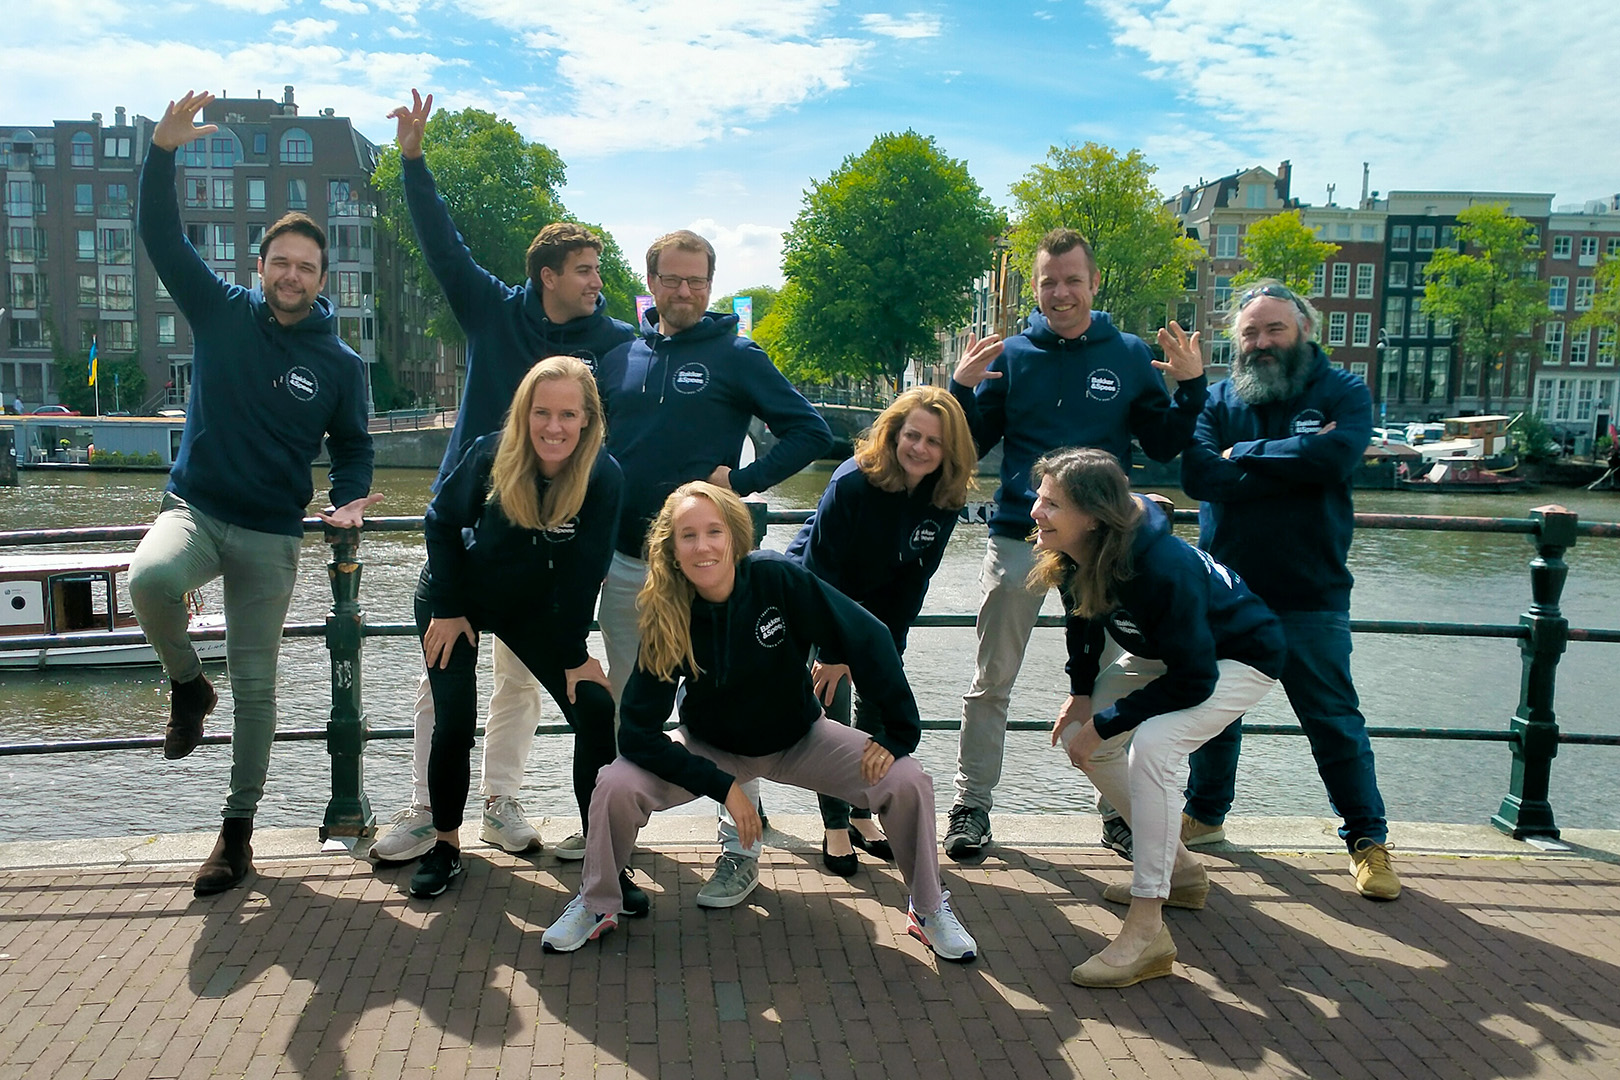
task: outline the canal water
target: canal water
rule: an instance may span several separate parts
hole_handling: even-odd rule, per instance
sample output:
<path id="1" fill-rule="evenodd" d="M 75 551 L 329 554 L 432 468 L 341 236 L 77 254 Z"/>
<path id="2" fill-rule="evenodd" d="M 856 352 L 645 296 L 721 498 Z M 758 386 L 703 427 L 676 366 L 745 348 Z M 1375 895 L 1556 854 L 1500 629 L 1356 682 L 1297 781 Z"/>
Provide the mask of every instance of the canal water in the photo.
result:
<path id="1" fill-rule="evenodd" d="M 228 750 L 205 746 L 183 762 L 165 762 L 157 750 L 0 758 L 0 841 L 212 830 L 227 784 Z M 1353 548 L 1354 617 L 1510 624 L 1528 607 L 1531 546 L 1523 536 L 1362 530 Z M 1353 671 L 1371 725 L 1505 728 L 1516 704 L 1521 666 L 1517 641 L 1357 635 Z M 161 734 L 166 712 L 166 682 L 156 668 L 139 672 L 0 672 L 0 743 Z M 1483 823 L 1499 807 L 1511 763 L 1505 744 L 1383 740 L 1374 744 L 1390 819 Z M 146 523 L 155 515 L 165 477 L 156 474 L 24 472 L 18 488 L 0 488 L 0 529 Z M 1304 738 L 1254 735 L 1245 741 L 1234 814 L 1327 816 L 1330 811 Z M 1090 806 L 1091 789 L 1042 732 L 1013 732 L 997 797 L 998 813 L 1070 812 Z M 1575 643 L 1559 667 L 1557 713 L 1564 731 L 1620 733 L 1620 646 Z M 1553 766 L 1552 800 L 1560 825 L 1620 829 L 1620 749 L 1565 746 Z M 1357 507 L 1363 511 L 1521 517 L 1534 505 L 1559 501 L 1589 520 L 1620 520 L 1620 494 L 1548 489 L 1509 498 L 1358 492 Z M 973 668 L 974 638 L 969 629 L 918 629 L 905 660 L 924 717 L 956 717 Z M 318 826 L 329 790 L 329 761 L 319 743 L 277 744 L 259 820 L 263 826 Z M 425 551 L 419 534 L 379 534 L 364 541 L 362 601 L 371 621 L 405 622 Z M 1563 608 L 1574 627 L 1620 625 L 1620 541 L 1584 540 L 1571 550 Z M 407 727 L 422 661 L 414 639 L 368 639 L 364 654 L 364 703 L 372 727 Z M 318 639 L 284 643 L 279 690 L 282 727 L 313 728 L 324 724 L 330 705 L 328 659 Z M 1050 719 L 1064 696 L 1062 631 L 1037 629 L 1011 705 L 1014 717 Z M 933 613 L 976 611 L 984 529 L 962 525 L 955 535 L 924 610 Z M 532 815 L 572 814 L 569 736 L 548 736 L 534 742 L 523 799 Z M 377 740 L 366 751 L 366 787 L 380 820 L 409 799 L 409 743 Z M 325 546 L 306 540 L 291 619 L 320 620 L 330 605 Z M 383 470 L 376 479 L 386 515 L 418 515 L 426 504 L 430 471 Z M 935 778 L 941 812 L 950 805 L 956 733 L 926 732 L 918 756 Z M 769 493 L 772 508 L 812 508 L 834 463 L 821 463 Z M 813 814 L 815 801 L 806 793 L 767 785 L 767 810 Z M 1280 688 L 1249 715 L 1256 722 L 1293 723 L 1293 715 Z M 226 732 L 231 709 L 229 676 L 215 670 L 222 701 L 208 730 Z M 765 546 L 783 550 L 796 529 L 773 527 Z M 218 583 L 204 591 L 208 609 L 219 610 Z M 1289 558 L 1289 537 L 1276 536 L 1276 558 Z M 1191 505 L 1180 491 L 1166 491 L 1181 506 Z M 700 802 L 687 812 L 713 812 Z M 548 701 L 545 719 L 559 719 Z"/>

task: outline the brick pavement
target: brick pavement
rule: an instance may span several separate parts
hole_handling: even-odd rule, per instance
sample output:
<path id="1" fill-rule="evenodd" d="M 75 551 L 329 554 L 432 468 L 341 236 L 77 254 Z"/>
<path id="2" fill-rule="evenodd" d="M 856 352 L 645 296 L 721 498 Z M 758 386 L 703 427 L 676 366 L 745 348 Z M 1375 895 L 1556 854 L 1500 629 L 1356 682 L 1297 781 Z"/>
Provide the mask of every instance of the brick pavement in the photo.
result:
<path id="1" fill-rule="evenodd" d="M 1572 859 L 1403 856 L 1404 897 L 1379 906 L 1355 896 L 1341 856 L 1230 851 L 1208 858 L 1215 887 L 1205 912 L 1167 912 L 1181 952 L 1174 976 L 1122 991 L 1087 991 L 1068 983 L 1069 968 L 1099 948 L 1118 920 L 1099 892 L 1128 875 L 1127 863 L 1093 848 L 1000 847 L 979 867 L 945 867 L 953 904 L 981 943 L 981 959 L 965 966 L 941 962 L 905 933 L 904 888 L 895 870 L 870 863 L 851 881 L 822 874 L 815 853 L 767 851 L 765 882 L 744 907 L 705 913 L 691 902 L 713 855 L 708 846 L 670 845 L 638 851 L 634 862 L 654 899 L 653 914 L 568 957 L 542 954 L 539 934 L 577 887 L 579 866 L 472 848 L 461 884 L 434 902 L 407 897 L 408 868 L 374 869 L 345 855 L 264 860 L 249 887 L 200 901 L 190 896 L 191 865 L 15 870 L 0 874 L 0 1078 L 358 1077 L 492 1080 L 497 1077 L 838 1078 L 1068 1077 L 1197 1080 L 1219 1077 L 1620 1077 L 1620 864 Z"/>

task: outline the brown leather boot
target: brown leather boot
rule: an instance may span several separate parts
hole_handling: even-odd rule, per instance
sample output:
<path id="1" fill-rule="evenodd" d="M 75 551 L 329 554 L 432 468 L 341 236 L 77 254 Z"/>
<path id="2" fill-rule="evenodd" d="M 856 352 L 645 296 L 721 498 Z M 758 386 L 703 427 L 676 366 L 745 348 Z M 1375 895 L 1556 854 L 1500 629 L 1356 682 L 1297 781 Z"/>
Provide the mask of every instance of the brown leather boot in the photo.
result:
<path id="1" fill-rule="evenodd" d="M 239 885 L 253 869 L 251 839 L 253 824 L 253 818 L 232 817 L 223 819 L 221 833 L 212 852 L 200 868 L 194 883 L 194 895 L 200 897 L 219 893 Z"/>
<path id="2" fill-rule="evenodd" d="M 193 679 L 183 683 L 171 681 L 171 716 L 165 732 L 164 755 L 166 759 L 176 760 L 187 757 L 202 741 L 204 719 L 217 705 L 218 695 L 205 675 L 200 674 Z"/>

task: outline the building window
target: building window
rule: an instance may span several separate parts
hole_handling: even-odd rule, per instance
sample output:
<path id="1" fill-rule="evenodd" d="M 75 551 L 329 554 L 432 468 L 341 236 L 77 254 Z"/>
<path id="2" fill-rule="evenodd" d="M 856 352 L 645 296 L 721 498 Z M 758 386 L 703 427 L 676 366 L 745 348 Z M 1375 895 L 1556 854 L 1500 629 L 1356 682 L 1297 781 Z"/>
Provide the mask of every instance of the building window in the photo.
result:
<path id="1" fill-rule="evenodd" d="M 217 209 L 234 209 L 234 184 L 230 178 L 216 178 L 211 181 L 212 205 Z"/>
<path id="2" fill-rule="evenodd" d="M 187 177 L 184 182 L 185 188 L 184 205 L 188 208 L 208 208 L 208 179 L 204 177 Z"/>
<path id="3" fill-rule="evenodd" d="M 1349 289 L 1351 266 L 1347 263 L 1335 263 L 1332 267 L 1332 298 L 1343 298 L 1349 296 Z"/>
<path id="4" fill-rule="evenodd" d="M 110 350 L 131 351 L 135 346 L 135 323 L 131 321 L 109 321 L 102 324 L 101 342 Z"/>
<path id="5" fill-rule="evenodd" d="M 247 205 L 249 209 L 262 210 L 266 208 L 266 181 L 262 178 L 250 178 L 247 182 Z"/>
<path id="6" fill-rule="evenodd" d="M 104 137 L 103 152 L 105 158 L 116 159 L 130 159 L 132 152 L 132 141 L 129 136 L 108 134 Z"/>
<path id="7" fill-rule="evenodd" d="M 1428 318 L 1423 309 L 1423 299 L 1419 297 L 1412 297 L 1409 337 L 1418 338 L 1428 337 Z"/>
<path id="8" fill-rule="evenodd" d="M 1569 350 L 1569 365 L 1574 366 L 1585 366 L 1590 358 L 1590 343 L 1591 333 L 1577 333 L 1571 336 Z"/>
<path id="9" fill-rule="evenodd" d="M 1432 329 L 1434 337 L 1447 338 L 1452 337 L 1453 327 L 1452 319 L 1446 316 L 1437 315 L 1432 318 Z"/>
<path id="10" fill-rule="evenodd" d="M 1410 226 L 1401 225 L 1391 227 L 1391 250 L 1398 252 L 1404 252 L 1409 251 L 1411 247 Z"/>
<path id="11" fill-rule="evenodd" d="M 355 197 L 350 180 L 344 179 L 328 180 L 328 217 L 345 216 L 359 216 L 361 212 L 360 201 Z"/>
<path id="12" fill-rule="evenodd" d="M 94 205 L 93 184 L 81 183 L 74 185 L 74 213 L 88 215 L 94 213 Z"/>
<path id="13" fill-rule="evenodd" d="M 1450 349 L 1435 349 L 1430 359 L 1425 400 L 1433 402 L 1443 401 L 1446 396 L 1446 389 L 1449 375 Z"/>
<path id="14" fill-rule="evenodd" d="M 10 277 L 10 303 L 13 308 L 20 310 L 37 310 L 40 305 L 42 286 L 44 280 L 31 273 L 26 274 L 12 273 Z"/>
<path id="15" fill-rule="evenodd" d="M 1616 362 L 1615 333 L 1614 328 L 1598 328 L 1597 333 L 1597 357 L 1596 362 L 1598 366 L 1614 366 Z"/>
<path id="16" fill-rule="evenodd" d="M 54 167 L 56 159 L 54 142 L 47 140 L 36 141 L 34 148 L 34 160 L 36 165 L 47 167 Z"/>
<path id="17" fill-rule="evenodd" d="M 1360 226 L 1360 240 L 1363 242 L 1374 242 L 1377 238 L 1377 225 L 1364 224 Z"/>
<path id="18" fill-rule="evenodd" d="M 1595 265 L 1597 253 L 1597 238 L 1593 236 L 1583 236 L 1580 240 L 1580 258 L 1582 265 Z"/>
<path id="19" fill-rule="evenodd" d="M 1434 250 L 1435 226 L 1419 226 L 1417 229 L 1415 250 L 1419 252 L 1426 252 Z"/>
<path id="20" fill-rule="evenodd" d="M 10 343 L 13 348 L 49 348 L 51 344 L 50 323 L 35 319 L 10 319 L 9 323 L 11 328 Z"/>
<path id="21" fill-rule="evenodd" d="M 313 160 L 312 144 L 309 134 L 302 129 L 294 127 L 286 130 L 280 139 L 280 156 L 283 164 L 310 164 Z"/>
<path id="22" fill-rule="evenodd" d="M 1386 302 L 1384 328 L 1391 337 L 1402 337 L 1405 333 L 1406 297 L 1387 297 Z"/>
<path id="23" fill-rule="evenodd" d="M 1611 237 L 1606 240 L 1605 247 L 1605 252 L 1607 256 L 1612 257 L 1620 255 L 1620 237 Z"/>
<path id="24" fill-rule="evenodd" d="M 1233 352 L 1233 341 L 1228 337 L 1222 335 L 1215 338 L 1212 344 L 1210 365 L 1230 365 Z"/>
<path id="25" fill-rule="evenodd" d="M 1563 276 L 1549 277 L 1548 306 L 1554 310 L 1563 310 L 1567 305 L 1567 298 L 1569 281 L 1568 277 Z"/>
<path id="26" fill-rule="evenodd" d="M 1325 290 L 1326 276 L 1326 263 L 1319 263 L 1312 271 L 1309 287 L 1309 296 L 1314 298 L 1323 296 Z"/>
<path id="27" fill-rule="evenodd" d="M 1464 397 L 1475 397 L 1479 395 L 1480 378 L 1482 369 L 1482 360 L 1476 356 L 1465 356 L 1462 362 L 1462 369 L 1459 387 L 1459 396 Z"/>
<path id="28" fill-rule="evenodd" d="M 98 290 L 97 279 L 95 275 L 82 275 L 77 275 L 77 304 L 82 307 L 96 307 L 98 303 Z"/>
<path id="29" fill-rule="evenodd" d="M 1441 226 L 1439 232 L 1439 246 L 1443 249 L 1456 249 L 1455 230 L 1453 226 Z"/>
<path id="30" fill-rule="evenodd" d="M 105 228 L 100 231 L 100 242 L 103 263 L 110 265 L 129 265 L 132 261 L 131 231 L 126 228 Z"/>
<path id="31" fill-rule="evenodd" d="M 1594 297 L 1595 283 L 1594 277 L 1584 277 L 1576 279 L 1574 298 L 1574 311 L 1587 311 L 1591 309 Z"/>
<path id="32" fill-rule="evenodd" d="M 110 311 L 132 311 L 134 307 L 134 299 L 133 276 L 128 274 L 107 274 L 103 280 L 102 309 Z"/>
<path id="33" fill-rule="evenodd" d="M 1381 400 L 1385 402 L 1398 400 L 1399 376 L 1402 363 L 1403 350 L 1396 348 L 1386 350 L 1380 359 L 1380 379 L 1382 383 L 1382 393 Z"/>
<path id="34" fill-rule="evenodd" d="M 1187 270 L 1184 280 L 1184 290 L 1189 291 L 1197 291 L 1199 278 L 1197 265 L 1195 265 Z"/>
<path id="35" fill-rule="evenodd" d="M 235 139 L 228 137 L 216 137 L 210 140 L 211 152 L 211 166 L 217 169 L 233 167 L 236 162 Z"/>
<path id="36" fill-rule="evenodd" d="M 337 303 L 340 308 L 359 308 L 361 304 L 360 271 L 340 271 L 337 275 Z"/>
<path id="37" fill-rule="evenodd" d="M 159 314 L 156 319 L 157 342 L 161 345 L 174 345 L 176 341 L 176 322 L 174 314 Z"/>
<path id="38" fill-rule="evenodd" d="M 1513 397 L 1524 400 L 1528 392 L 1528 378 L 1530 365 L 1529 354 L 1522 352 L 1517 352 L 1514 357 L 1512 365 L 1512 377 Z"/>
<path id="39" fill-rule="evenodd" d="M 93 137 L 89 133 L 79 132 L 73 136 L 70 142 L 70 162 L 73 167 L 91 167 L 95 165 Z"/>
<path id="40" fill-rule="evenodd" d="M 78 260 L 94 262 L 96 258 L 95 230 L 85 229 L 76 231 L 77 247 L 77 256 Z"/>
<path id="41" fill-rule="evenodd" d="M 1425 287 L 1427 263 L 1414 263 L 1412 266 L 1412 278 L 1411 285 L 1414 290 L 1421 290 Z"/>
<path id="42" fill-rule="evenodd" d="M 101 208 L 100 216 L 108 218 L 130 218 L 132 213 L 132 204 L 129 193 L 129 186 L 125 183 L 113 183 L 106 186 L 106 204 Z"/>
<path id="43" fill-rule="evenodd" d="M 1329 313 L 1329 336 L 1328 345 L 1333 346 L 1343 346 L 1346 341 L 1346 330 L 1347 318 L 1345 312 L 1339 311 Z"/>
<path id="44" fill-rule="evenodd" d="M 267 151 L 267 133 L 260 131 L 253 134 L 253 153 L 258 156 L 266 155 Z"/>
<path id="45" fill-rule="evenodd" d="M 36 263 L 36 231 L 30 226 L 13 226 L 8 227 L 7 240 L 7 253 L 11 263 Z M 41 240 L 44 234 L 40 234 Z"/>
<path id="46" fill-rule="evenodd" d="M 178 152 L 179 164 L 189 168 L 204 168 L 207 164 L 207 140 L 202 137 L 182 146 Z"/>
<path id="47" fill-rule="evenodd" d="M 6 189 L 5 212 L 10 217 L 34 217 L 34 185 L 31 179 L 7 180 Z"/>
<path id="48" fill-rule="evenodd" d="M 1567 235 L 1557 235 L 1552 238 L 1552 257 L 1558 259 L 1566 259 L 1571 257 L 1573 244 L 1573 238 Z"/>
<path id="49" fill-rule="evenodd" d="M 1226 275 L 1216 275 L 1214 279 L 1213 298 L 1214 305 L 1217 310 L 1222 310 L 1229 304 L 1232 290 L 1231 283 L 1231 277 Z"/>
<path id="50" fill-rule="evenodd" d="M 1238 230 L 1236 225 L 1216 225 L 1214 258 L 1230 259 L 1238 257 Z"/>
<path id="51" fill-rule="evenodd" d="M 1360 299 L 1369 299 L 1373 297 L 1374 291 L 1375 269 L 1374 264 L 1358 264 L 1356 268 L 1356 279 L 1355 296 Z"/>
<path id="52" fill-rule="evenodd" d="M 1350 370 L 1353 375 L 1365 382 L 1367 378 L 1369 370 L 1368 362 L 1362 361 L 1350 363 Z"/>
<path id="53" fill-rule="evenodd" d="M 1403 367 L 1404 376 L 1402 400 L 1422 401 L 1423 381 L 1423 372 L 1426 355 L 1423 349 L 1408 349 Z"/>
<path id="54" fill-rule="evenodd" d="M 1565 327 L 1563 322 L 1555 320 L 1548 323 L 1545 328 L 1543 346 L 1545 363 L 1556 364 L 1561 362 Z"/>
<path id="55" fill-rule="evenodd" d="M 262 224 L 248 224 L 248 248 L 257 253 L 266 231 L 266 226 Z"/>
<path id="56" fill-rule="evenodd" d="M 213 224 L 212 229 L 213 248 L 212 257 L 217 261 L 234 261 L 236 257 L 236 247 L 234 237 L 234 225 L 228 224 Z"/>
<path id="57" fill-rule="evenodd" d="M 1265 184 L 1253 184 L 1246 187 L 1246 208 L 1253 209 L 1264 209 L 1267 205 L 1267 189 Z"/>
<path id="58" fill-rule="evenodd" d="M 356 317 L 349 317 L 345 316 L 339 318 L 339 337 L 354 350 L 359 351 L 361 343 L 360 332 L 360 319 Z"/>
<path id="59" fill-rule="evenodd" d="M 1406 288 L 1409 280 L 1409 264 L 1405 262 L 1390 262 L 1388 276 L 1388 285 L 1392 288 Z"/>
<path id="60" fill-rule="evenodd" d="M 288 180 L 288 209 L 307 210 L 307 185 L 304 179 L 293 178 Z"/>
<path id="61" fill-rule="evenodd" d="M 80 349 L 87 352 L 94 343 L 99 329 L 99 322 L 92 320 L 80 320 Z"/>
<path id="62" fill-rule="evenodd" d="M 1351 240 L 1351 226 L 1347 223 L 1340 223 L 1335 226 L 1335 239 L 1347 241 Z"/>
<path id="63" fill-rule="evenodd" d="M 1353 346 L 1364 347 L 1370 345 L 1371 333 L 1371 314 L 1367 312 L 1356 312 L 1353 316 L 1353 329 L 1351 342 Z"/>

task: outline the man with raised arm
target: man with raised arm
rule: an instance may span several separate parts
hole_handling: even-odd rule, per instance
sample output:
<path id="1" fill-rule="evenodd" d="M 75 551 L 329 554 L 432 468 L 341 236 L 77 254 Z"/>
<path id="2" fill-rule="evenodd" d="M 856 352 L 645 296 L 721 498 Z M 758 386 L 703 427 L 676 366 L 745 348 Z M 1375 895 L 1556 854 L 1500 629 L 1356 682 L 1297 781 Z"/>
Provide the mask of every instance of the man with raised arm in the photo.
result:
<path id="1" fill-rule="evenodd" d="M 330 454 L 331 505 L 319 515 L 328 525 L 355 529 L 380 495 L 369 496 L 373 461 L 362 359 L 336 336 L 333 306 L 321 293 L 327 270 L 326 235 L 305 214 L 289 213 L 267 230 L 260 245 L 255 288 L 226 284 L 202 259 L 183 235 L 175 186 L 175 153 L 180 147 L 218 130 L 193 121 L 214 95 L 189 93 L 169 105 L 154 131 L 140 180 L 139 230 L 154 267 L 193 331 L 193 374 L 184 432 L 159 515 L 131 560 L 130 591 L 136 615 L 172 682 L 171 711 L 164 742 L 165 758 L 184 758 L 201 742 L 204 718 L 218 702 L 187 635 L 186 593 L 217 577 L 223 577 L 228 670 L 234 699 L 231 778 L 219 839 L 193 882 L 196 896 L 221 892 L 241 882 L 251 870 L 253 816 L 261 798 L 276 724 L 277 663 L 282 630 L 296 577 L 305 510 L 313 494 L 310 468 L 325 438 Z"/>
<path id="2" fill-rule="evenodd" d="M 704 480 L 747 496 L 791 477 L 832 447 L 831 431 L 811 404 L 791 386 L 759 346 L 737 334 L 738 316 L 707 311 L 715 264 L 715 250 L 705 238 L 684 229 L 658 238 L 647 251 L 647 282 L 656 305 L 644 314 L 639 338 L 608 355 L 596 375 L 608 419 L 608 447 L 624 472 L 624 496 L 617 546 L 601 596 L 599 614 L 615 699 L 619 700 L 635 666 L 640 642 L 635 599 L 648 574 L 644 550 L 648 527 L 670 493 L 687 481 Z M 723 813 L 719 832 L 723 850 L 710 881 L 698 892 L 697 903 L 708 908 L 740 904 L 758 884 L 759 841 L 744 845 L 729 814 Z M 753 417 L 762 418 L 778 441 L 767 454 L 740 468 L 741 450 Z M 742 788 L 757 805 L 757 780 Z"/>
<path id="3" fill-rule="evenodd" d="M 412 105 L 394 108 L 407 207 L 424 257 L 466 338 L 466 381 L 455 426 L 433 490 L 437 491 L 473 441 L 498 429 L 521 379 L 538 361 L 557 354 L 578 357 L 594 370 L 603 355 L 634 337 L 634 328 L 607 315 L 600 274 L 601 239 L 573 221 L 547 224 L 531 242 L 526 259 L 527 279 L 521 287 L 508 286 L 476 263 L 437 192 L 423 153 L 424 132 L 434 101 L 412 89 Z M 481 839 L 514 853 L 540 849 L 541 839 L 518 800 L 541 707 L 541 684 L 499 638 L 493 638 L 494 681 L 487 720 L 483 759 Z M 374 857 L 390 861 L 411 860 L 432 849 L 436 835 L 429 803 L 427 770 L 434 723 L 432 696 L 424 672 L 415 702 L 412 806 L 401 810 L 370 850 Z M 554 846 L 561 859 L 583 859 L 584 835 L 576 833 Z"/>
<path id="4" fill-rule="evenodd" d="M 976 856 L 991 839 L 989 812 L 1002 767 L 1010 695 L 1045 594 L 1031 592 L 1025 584 L 1033 564 L 1030 468 L 1039 457 L 1060 447 L 1092 447 L 1112 452 L 1129 474 L 1133 435 L 1153 460 L 1169 461 L 1189 444 L 1206 389 L 1200 352 L 1166 351 L 1167 361 L 1155 361 L 1144 341 L 1115 327 L 1106 313 L 1091 310 L 1100 281 L 1090 244 L 1074 229 L 1054 229 L 1037 245 L 1032 278 L 1039 310 L 1030 316 L 1027 330 L 1003 343 L 996 335 L 973 341 L 952 374 L 951 391 L 966 411 L 981 458 L 1000 441 L 1005 449 L 981 583 L 984 593 L 977 620 L 978 650 L 974 681 L 964 697 L 955 798 L 944 843 L 947 855 L 958 860 Z M 1159 332 L 1160 344 L 1189 339 L 1174 322 Z M 1178 381 L 1174 398 L 1166 389 L 1163 373 Z"/>

